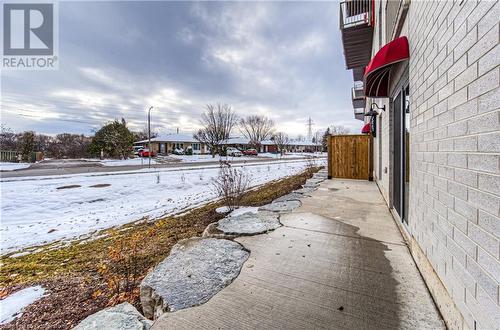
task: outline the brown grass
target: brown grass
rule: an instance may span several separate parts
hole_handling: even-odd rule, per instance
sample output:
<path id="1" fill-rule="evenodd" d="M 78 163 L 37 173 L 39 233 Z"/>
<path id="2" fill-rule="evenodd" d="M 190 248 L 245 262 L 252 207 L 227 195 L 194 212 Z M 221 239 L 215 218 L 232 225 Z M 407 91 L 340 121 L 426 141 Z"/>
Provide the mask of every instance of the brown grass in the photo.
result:
<path id="1" fill-rule="evenodd" d="M 201 235 L 206 226 L 220 219 L 224 216 L 214 211 L 221 203 L 211 203 L 179 216 L 171 216 L 152 222 L 143 221 L 100 232 L 104 237 L 86 241 L 75 241 L 64 247 L 58 247 L 53 244 L 42 247 L 42 251 L 14 258 L 1 257 L 0 284 L 0 298 L 23 287 L 36 284 L 42 284 L 51 293 L 46 297 L 41 299 L 28 307 L 20 318 L 0 328 L 5 329 L 35 329 L 39 328 L 68 329 L 74 326 L 87 316 L 105 307 L 124 301 L 128 301 L 140 309 L 138 298 L 138 287 L 133 290 L 134 294 L 118 296 L 108 296 L 106 281 L 99 272 L 99 265 L 108 258 L 108 250 L 120 241 L 125 241 L 138 236 L 144 238 L 138 243 L 144 263 L 144 274 L 167 256 L 172 246 L 182 239 Z M 282 180 L 271 182 L 245 194 L 241 205 L 252 206 L 261 206 L 298 188 L 312 175 L 311 171 L 306 171 L 300 174 Z"/>

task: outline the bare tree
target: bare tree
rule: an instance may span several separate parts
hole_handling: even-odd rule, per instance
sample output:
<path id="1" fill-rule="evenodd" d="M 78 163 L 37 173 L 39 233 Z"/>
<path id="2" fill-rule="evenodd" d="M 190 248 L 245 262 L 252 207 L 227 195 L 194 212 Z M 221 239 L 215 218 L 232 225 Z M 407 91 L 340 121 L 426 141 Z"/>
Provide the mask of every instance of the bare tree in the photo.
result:
<path id="1" fill-rule="evenodd" d="M 203 127 L 193 136 L 196 140 L 208 146 L 211 151 L 212 157 L 215 157 L 215 154 L 220 152 L 222 142 L 228 139 L 232 130 L 238 121 L 235 113 L 229 105 L 225 104 L 220 104 L 214 105 L 208 104 L 206 112 L 202 116 L 200 122 Z"/>
<path id="2" fill-rule="evenodd" d="M 141 131 L 136 131 L 132 132 L 134 136 L 134 140 L 137 141 L 147 140 L 148 138 L 148 129 L 147 124 L 146 124 Z M 151 138 L 154 138 L 158 136 L 159 135 L 158 132 L 153 129 L 151 129 Z"/>
<path id="3" fill-rule="evenodd" d="M 281 155 L 283 155 L 290 142 L 290 140 L 287 134 L 283 132 L 276 132 L 278 133 L 274 134 L 272 139 L 274 143 Z"/>
<path id="4" fill-rule="evenodd" d="M 244 118 L 242 118 L 239 123 L 240 129 L 244 136 L 250 140 L 250 145 L 258 150 L 262 141 L 267 139 L 271 136 L 274 129 L 274 122 L 266 116 L 255 115 L 251 115 Z"/>
<path id="5" fill-rule="evenodd" d="M 314 145 L 314 152 L 322 150 L 321 149 L 323 136 L 323 132 L 322 132 L 319 130 L 315 132 L 312 138 L 312 141 Z"/>
<path id="6" fill-rule="evenodd" d="M 230 162 L 221 161 L 220 164 L 219 175 L 213 179 L 212 183 L 218 195 L 222 200 L 225 206 L 231 211 L 232 211 L 239 206 L 246 190 L 248 189 L 250 181 L 248 175 L 243 170 L 243 168 L 238 169 L 232 168 Z"/>
<path id="7" fill-rule="evenodd" d="M 345 135 L 350 133 L 350 131 L 347 127 L 340 125 L 332 125 L 328 128 L 330 128 L 330 134 L 333 135 Z"/>

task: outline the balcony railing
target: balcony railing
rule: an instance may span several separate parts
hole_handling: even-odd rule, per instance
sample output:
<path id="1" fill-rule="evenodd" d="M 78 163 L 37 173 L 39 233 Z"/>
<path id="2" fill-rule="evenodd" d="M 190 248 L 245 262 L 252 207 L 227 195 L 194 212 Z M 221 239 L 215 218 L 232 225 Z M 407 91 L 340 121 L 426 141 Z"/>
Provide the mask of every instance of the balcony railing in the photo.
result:
<path id="1" fill-rule="evenodd" d="M 364 96 L 363 82 L 361 81 L 356 81 L 355 80 L 354 85 L 352 88 L 352 97 L 353 99 L 357 99 L 364 98 L 365 94 Z"/>
<path id="2" fill-rule="evenodd" d="M 368 63 L 371 56 L 373 33 L 374 18 L 373 13 L 374 0 L 345 0 L 340 3 L 340 26 L 345 59 L 346 63 L 346 68 L 351 69 L 365 67 Z"/>
<path id="3" fill-rule="evenodd" d="M 354 108 L 354 115 L 355 119 L 360 120 L 364 120 L 364 114 L 365 109 L 363 108 Z"/>
<path id="4" fill-rule="evenodd" d="M 340 28 L 343 29 L 357 26 L 366 24 L 372 26 L 373 21 L 372 0 L 349 0 L 340 2 Z"/>
<path id="5" fill-rule="evenodd" d="M 366 100 L 365 98 L 363 86 L 363 82 L 361 81 L 358 81 L 354 82 L 354 85 L 351 90 L 352 96 L 352 103 L 354 108 L 364 108 L 366 104 Z"/>

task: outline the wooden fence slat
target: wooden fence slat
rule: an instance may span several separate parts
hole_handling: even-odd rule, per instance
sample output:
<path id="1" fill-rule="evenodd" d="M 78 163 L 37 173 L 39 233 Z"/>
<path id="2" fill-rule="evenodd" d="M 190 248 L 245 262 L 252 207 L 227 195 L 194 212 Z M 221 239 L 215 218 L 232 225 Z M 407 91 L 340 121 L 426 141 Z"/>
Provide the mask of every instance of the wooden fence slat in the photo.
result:
<path id="1" fill-rule="evenodd" d="M 328 137 L 328 178 L 341 178 L 372 180 L 372 179 L 371 136 L 367 135 L 337 135 Z"/>

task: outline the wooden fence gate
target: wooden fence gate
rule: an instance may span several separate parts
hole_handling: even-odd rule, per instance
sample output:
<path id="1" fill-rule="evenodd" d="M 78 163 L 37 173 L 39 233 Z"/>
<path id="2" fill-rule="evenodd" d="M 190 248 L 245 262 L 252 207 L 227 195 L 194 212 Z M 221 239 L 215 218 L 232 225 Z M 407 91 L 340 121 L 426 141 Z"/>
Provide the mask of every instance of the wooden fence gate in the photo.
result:
<path id="1" fill-rule="evenodd" d="M 373 170 L 372 163 L 372 139 L 370 135 L 332 135 L 328 137 L 328 178 L 340 178 L 357 179 L 372 180 L 372 174 Z"/>

